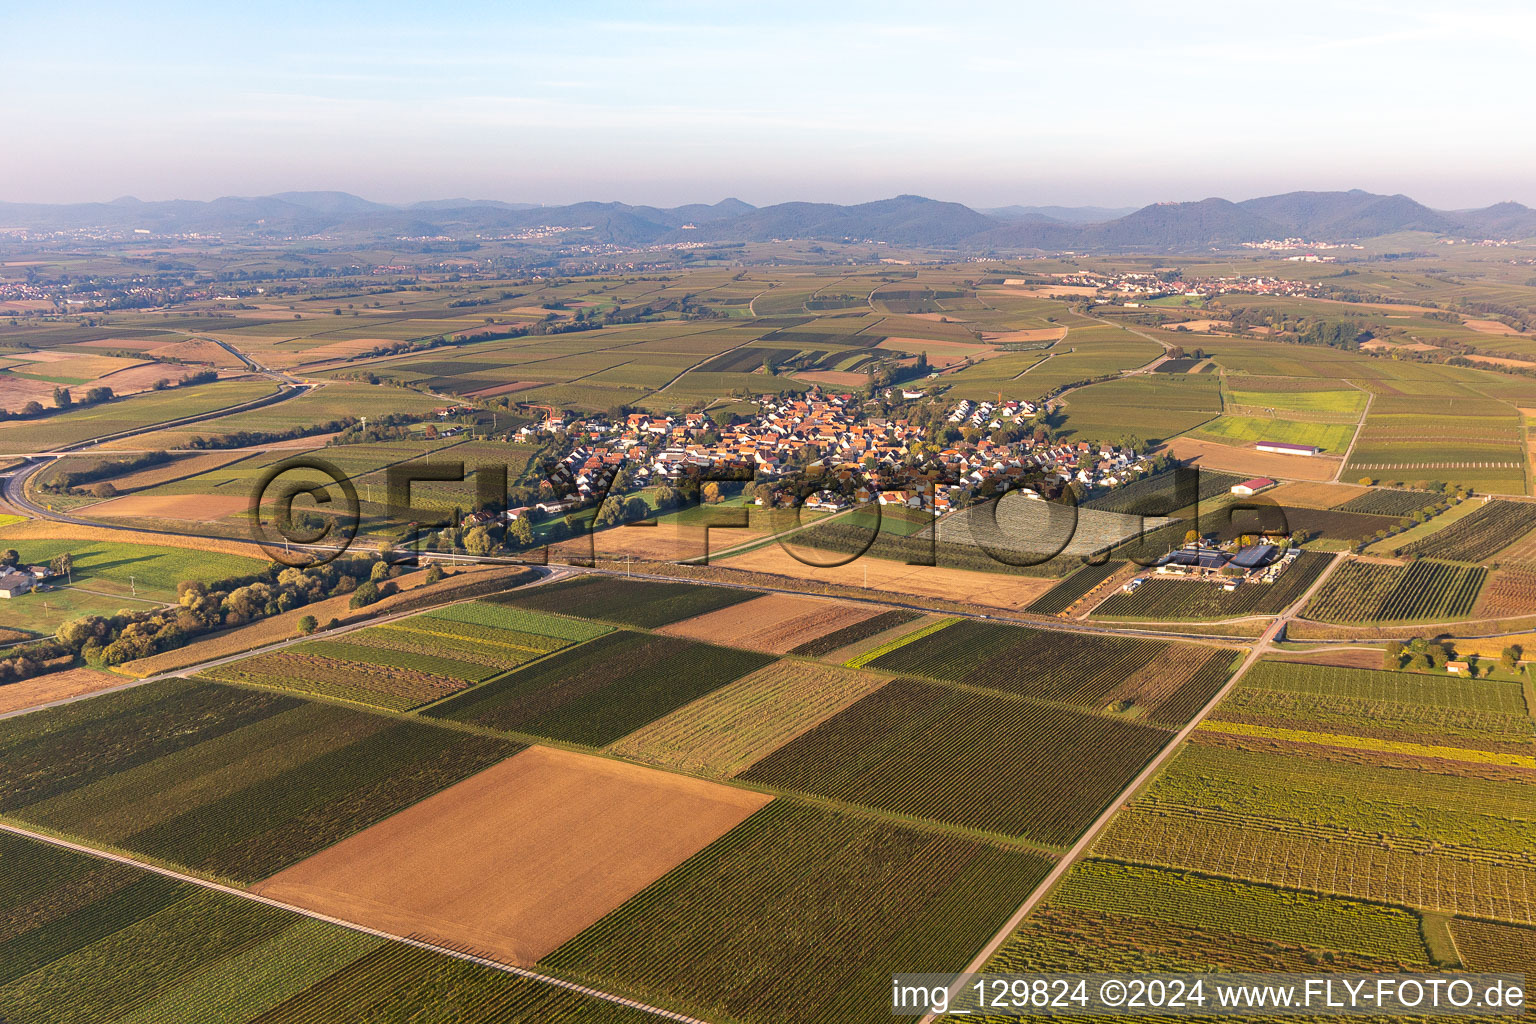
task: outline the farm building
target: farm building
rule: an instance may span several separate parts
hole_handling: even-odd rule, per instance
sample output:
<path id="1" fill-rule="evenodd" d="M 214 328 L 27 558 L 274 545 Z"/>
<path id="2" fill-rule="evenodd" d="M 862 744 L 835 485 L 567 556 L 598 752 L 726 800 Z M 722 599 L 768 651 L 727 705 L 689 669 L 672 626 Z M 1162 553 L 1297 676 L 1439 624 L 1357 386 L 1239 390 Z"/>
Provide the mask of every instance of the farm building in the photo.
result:
<path id="1" fill-rule="evenodd" d="M 1272 479 L 1260 477 L 1250 479 L 1234 485 L 1230 489 L 1231 493 L 1240 496 L 1250 496 L 1275 486 L 1276 482 Z"/>
<path id="2" fill-rule="evenodd" d="M 1254 446 L 1257 450 L 1271 453 L 1310 456 L 1314 456 L 1322 450 L 1316 446 L 1279 442 L 1273 442 L 1261 441 Z"/>
<path id="3" fill-rule="evenodd" d="M 1233 556 L 1229 564 L 1231 568 L 1241 570 L 1245 572 L 1267 566 L 1274 560 L 1277 550 L 1275 546 L 1270 544 L 1257 544 L 1243 549 Z"/>
<path id="4" fill-rule="evenodd" d="M 0 574 L 0 599 L 8 599 L 28 592 L 33 589 L 34 577 L 29 573 L 16 571 L 8 569 Z"/>
<path id="5" fill-rule="evenodd" d="M 1188 547 L 1168 553 L 1157 562 L 1155 572 L 1162 574 L 1185 575 L 1203 575 L 1222 570 L 1230 558 L 1225 552 L 1201 547 Z"/>

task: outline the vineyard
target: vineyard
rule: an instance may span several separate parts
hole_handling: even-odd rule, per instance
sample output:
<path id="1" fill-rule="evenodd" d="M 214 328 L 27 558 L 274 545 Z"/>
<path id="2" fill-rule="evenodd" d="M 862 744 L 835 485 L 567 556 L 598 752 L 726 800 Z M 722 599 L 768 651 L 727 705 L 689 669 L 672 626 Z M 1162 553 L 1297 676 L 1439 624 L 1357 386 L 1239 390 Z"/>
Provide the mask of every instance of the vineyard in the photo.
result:
<path id="1" fill-rule="evenodd" d="M 1259 816 L 1207 810 L 1137 809 L 1121 815 L 1096 848 L 1101 856 L 1147 864 L 1188 869 L 1269 885 L 1328 893 L 1429 910 L 1528 923 L 1536 922 L 1536 864 L 1518 856 L 1497 856 L 1476 848 L 1447 847 L 1432 843 L 1416 845 L 1398 836 L 1384 845 L 1379 835 L 1352 832 L 1316 824 L 1297 824 Z"/>
<path id="2" fill-rule="evenodd" d="M 886 678 L 877 674 L 783 660 L 751 673 L 632 733 L 606 749 L 610 752 L 634 760 L 706 777 L 725 778 L 735 774 L 886 683 Z"/>
<path id="3" fill-rule="evenodd" d="M 7 921 L 0 957 L 0 1018 L 31 1024 L 62 1024 L 110 1020 L 117 1024 L 324 1024 L 338 1020 L 411 1021 L 415 1024 L 456 1024 L 468 1020 L 515 1024 L 637 1024 L 656 1019 L 642 1012 L 527 979 L 113 863 L 9 835 L 0 835 L 0 860 L 7 868 L 0 890 L 0 920 Z"/>
<path id="4" fill-rule="evenodd" d="M 1536 611 L 1536 569 L 1521 567 L 1513 567 L 1495 570 L 1484 587 L 1474 610 L 1474 618 L 1504 618 L 1531 614 Z"/>
<path id="5" fill-rule="evenodd" d="M 1430 509 L 1447 500 L 1438 492 L 1407 490 L 1373 489 L 1337 506 L 1338 511 L 1397 517 L 1407 516 L 1417 511 Z"/>
<path id="6" fill-rule="evenodd" d="M 841 628 L 792 648 L 790 654 L 811 657 L 822 657 L 863 640 L 873 637 L 919 618 L 921 613 L 896 610 L 880 613 L 856 623 Z"/>
<path id="7" fill-rule="evenodd" d="M 916 962 L 937 970 L 959 970 L 1044 875 L 1050 864 L 1044 857 L 956 837 L 815 809 L 779 799 L 544 959 L 543 965 L 598 985 L 614 984 L 645 998 L 684 1006 L 704 1017 L 782 1024 L 851 1024 L 888 1021 L 890 974 Z"/>
<path id="8" fill-rule="evenodd" d="M 575 578 L 488 598 L 490 603 L 524 609 L 569 615 L 643 628 L 655 628 L 730 606 L 761 596 L 757 591 L 682 583 L 649 581 L 607 576 L 586 575 Z"/>
<path id="9" fill-rule="evenodd" d="M 1058 615 L 1064 613 L 1074 604 L 1087 594 L 1126 566 L 1127 562 L 1111 560 L 1101 565 L 1087 565 L 1071 574 L 1024 609 L 1028 613 L 1047 615 Z"/>
<path id="10" fill-rule="evenodd" d="M 393 711 L 404 711 L 426 704 L 578 642 L 607 632 L 609 627 L 473 602 L 382 625 L 351 631 L 335 639 L 320 639 L 211 669 L 207 677 L 222 681 L 260 685 L 363 704 Z"/>
<path id="11" fill-rule="evenodd" d="M 0 723 L 0 810 L 23 821 L 242 882 L 263 878 L 521 750 L 507 741 L 270 693 L 205 683 L 171 682 L 147 685 L 85 701 L 45 716 L 25 716 Z"/>
<path id="12" fill-rule="evenodd" d="M 1345 564 L 1329 579 L 1327 588 L 1310 602 L 1305 611 L 1306 617 L 1325 621 L 1354 622 L 1408 621 L 1419 620 L 1439 621 L 1464 617 L 1472 611 L 1487 576 L 1486 569 L 1419 560 L 1406 566 L 1352 561 Z"/>
<path id="13" fill-rule="evenodd" d="M 1246 582 L 1230 593 L 1211 582 L 1192 579 L 1175 580 L 1149 577 L 1132 593 L 1114 593 L 1093 611 L 1094 618 L 1146 621 L 1191 621 L 1279 613 L 1299 599 L 1327 566 L 1333 555 L 1305 550 L 1273 583 Z M 1329 584 L 1329 592 L 1334 591 L 1333 577 Z"/>
<path id="14" fill-rule="evenodd" d="M 427 709 L 423 714 L 484 727 L 601 747 L 774 660 L 768 655 L 700 643 L 675 637 L 620 631 L 606 635 L 462 693 Z"/>
<path id="15" fill-rule="evenodd" d="M 1433 534 L 1398 549 L 1399 555 L 1414 555 L 1468 563 L 1483 562 L 1518 538 L 1536 529 L 1536 502 L 1498 500 L 1488 502 L 1481 508 Z"/>
<path id="16" fill-rule="evenodd" d="M 739 777 L 763 785 L 1058 846 L 1068 845 L 1168 740 L 1166 732 L 1118 719 L 1064 710 L 1004 696 L 975 693 L 912 680 L 895 680 L 752 766 Z"/>
<path id="17" fill-rule="evenodd" d="M 1407 911 L 1229 880 L 1094 860 L 1081 863 L 1052 894 L 1052 901 L 1061 906 L 1140 917 L 1151 917 L 1187 928 L 1210 928 L 1270 940 L 1355 953 L 1423 968 L 1428 965 L 1416 918 Z"/>
<path id="18" fill-rule="evenodd" d="M 1168 649 L 1167 641 L 1043 630 L 966 619 L 878 656 L 867 664 L 880 670 L 984 687 L 1036 698 L 1100 707 L 1110 692 L 1125 679 Z"/>

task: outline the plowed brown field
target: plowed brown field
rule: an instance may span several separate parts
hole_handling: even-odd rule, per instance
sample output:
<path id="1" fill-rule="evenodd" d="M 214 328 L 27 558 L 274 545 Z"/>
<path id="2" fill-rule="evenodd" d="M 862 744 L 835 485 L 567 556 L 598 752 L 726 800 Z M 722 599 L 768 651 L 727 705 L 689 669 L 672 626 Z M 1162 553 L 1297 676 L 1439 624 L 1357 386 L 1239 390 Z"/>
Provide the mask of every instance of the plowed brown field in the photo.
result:
<path id="1" fill-rule="evenodd" d="M 415 935 L 476 950 L 512 964 L 531 965 L 770 802 L 769 796 L 601 758 L 534 746 L 254 886 L 261 895 L 397 935 Z"/>

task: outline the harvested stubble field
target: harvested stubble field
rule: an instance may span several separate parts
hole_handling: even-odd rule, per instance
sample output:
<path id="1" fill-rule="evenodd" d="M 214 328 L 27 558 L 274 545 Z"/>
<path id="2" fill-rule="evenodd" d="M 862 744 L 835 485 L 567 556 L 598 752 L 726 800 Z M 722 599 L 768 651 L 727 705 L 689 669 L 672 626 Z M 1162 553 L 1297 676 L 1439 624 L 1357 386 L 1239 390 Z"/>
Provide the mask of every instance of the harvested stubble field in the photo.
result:
<path id="1" fill-rule="evenodd" d="M 589 575 L 495 598 L 492 602 L 528 609 L 589 618 L 626 625 L 652 629 L 750 600 L 761 595 L 754 591 L 724 587 Z"/>
<path id="2" fill-rule="evenodd" d="M 1536 502 L 1499 501 L 1492 501 L 1441 530 L 1397 549 L 1400 554 L 1437 558 L 1453 561 L 1475 563 L 1484 561 L 1509 544 L 1511 538 L 1521 537 L 1536 528 Z"/>
<path id="3" fill-rule="evenodd" d="M 1049 870 L 1047 858 L 967 839 L 809 807 L 779 799 L 543 960 L 542 965 L 598 985 L 615 985 L 649 999 L 683 1007 L 696 1015 L 765 1024 L 867 1024 L 888 1020 L 890 973 L 914 961 L 948 970 L 959 970 Z"/>
<path id="4" fill-rule="evenodd" d="M 1376 509 L 1355 507 L 1357 500 L 1372 493 L 1369 488 L 1355 485 L 1305 482 L 1288 482 L 1263 493 L 1278 504 L 1285 506 L 1307 506 L 1324 509 L 1341 508 L 1345 511 L 1372 512 Z"/>
<path id="5" fill-rule="evenodd" d="M 1170 440 L 1158 450 L 1202 469 L 1248 476 L 1265 476 L 1282 479 L 1325 482 L 1332 479 L 1338 467 L 1337 459 L 1266 453 L 1250 447 L 1241 447 L 1186 437 L 1178 437 Z"/>
<path id="6" fill-rule="evenodd" d="M 1166 732 L 1121 720 L 912 680 L 894 680 L 741 773 L 745 781 L 1056 846 L 1068 845 L 1168 740 Z"/>
<path id="7" fill-rule="evenodd" d="M 75 697 L 124 684 L 127 680 L 120 676 L 87 668 L 73 668 L 7 684 L 0 687 L 0 715 L 43 704 Z"/>
<path id="8" fill-rule="evenodd" d="M 0 1014 L 11 1020 L 55 1024 L 110 1020 L 117 1024 L 305 1024 L 352 1019 L 365 1010 L 370 1020 L 446 1024 L 475 1020 L 512 1024 L 639 1024 L 654 1016 L 557 987 L 207 889 L 13 835 L 0 835 L 0 860 L 6 864 L 6 885 L 0 888 L 0 917 L 8 922 L 0 971 Z"/>
<path id="9" fill-rule="evenodd" d="M 1327 566 L 1332 556 L 1317 552 L 1305 552 L 1272 583 L 1244 583 L 1228 594 L 1216 582 L 1194 579 L 1163 579 L 1148 577 L 1133 593 L 1113 593 L 1093 611 L 1094 618 L 1146 621 L 1172 621 L 1234 618 L 1240 616 L 1278 613 L 1299 599 Z"/>
<path id="10" fill-rule="evenodd" d="M 731 648 L 717 647 L 674 637 L 616 631 L 466 691 L 428 709 L 425 714 L 480 726 L 601 747 L 770 662 L 770 656 Z"/>
<path id="11" fill-rule="evenodd" d="M 1005 573 L 914 564 L 866 555 L 840 565 L 827 564 L 848 559 L 846 553 L 801 548 L 797 543 L 794 549 L 813 564 L 800 560 L 775 542 L 712 563 L 724 568 L 778 575 L 807 581 L 863 587 L 889 594 L 955 600 L 1011 610 L 1022 609 L 1054 584 L 1053 579 Z"/>
<path id="12" fill-rule="evenodd" d="M 780 661 L 753 672 L 634 732 L 608 747 L 607 751 L 627 758 L 711 778 L 726 778 L 736 774 L 885 684 L 886 676 L 794 661 Z"/>
<path id="13" fill-rule="evenodd" d="M 399 720 L 269 692 L 180 680 L 149 684 L 0 722 L 0 813 L 56 831 L 241 882 L 261 879 L 519 751 L 519 744 L 419 722 Z"/>
<path id="14" fill-rule="evenodd" d="M 661 632 L 707 641 L 725 641 L 734 646 L 780 654 L 832 632 L 857 624 L 878 614 L 876 607 L 811 598 L 771 594 L 663 627 Z"/>
<path id="15" fill-rule="evenodd" d="M 1350 560 L 1328 580 L 1329 586 L 1308 604 L 1305 610 L 1306 617 L 1324 621 L 1353 622 L 1408 621 L 1423 620 L 1440 621 L 1464 617 L 1472 611 L 1488 574 L 1484 568 L 1418 560 L 1406 566 Z"/>
<path id="16" fill-rule="evenodd" d="M 415 935 L 456 948 L 471 948 L 510 964 L 531 965 L 767 805 L 769 796 L 581 754 L 535 746 L 429 798 L 260 883 L 254 891 L 271 898 L 398 935 Z"/>

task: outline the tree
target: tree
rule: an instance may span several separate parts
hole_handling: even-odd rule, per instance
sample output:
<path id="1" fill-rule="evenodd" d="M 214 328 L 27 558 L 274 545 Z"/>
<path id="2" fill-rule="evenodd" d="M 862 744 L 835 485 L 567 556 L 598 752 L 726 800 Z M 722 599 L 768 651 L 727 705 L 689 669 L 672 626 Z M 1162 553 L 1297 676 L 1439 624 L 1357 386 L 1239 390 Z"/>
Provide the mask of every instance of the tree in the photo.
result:
<path id="1" fill-rule="evenodd" d="M 379 582 L 389 578 L 390 568 L 388 562 L 381 560 L 376 562 L 370 572 L 370 581 Z"/>
<path id="2" fill-rule="evenodd" d="M 1511 645 L 1504 648 L 1501 654 L 1500 664 L 1506 671 L 1513 672 L 1517 669 L 1523 653 L 1522 648 L 1518 645 Z"/>
<path id="3" fill-rule="evenodd" d="M 1383 667 L 1388 670 L 1395 670 L 1401 668 L 1404 650 L 1403 643 L 1394 641 L 1387 644 L 1384 650 Z"/>
<path id="4" fill-rule="evenodd" d="M 91 490 L 92 495 L 99 499 L 109 499 L 116 496 L 118 492 L 116 487 L 109 481 L 101 481 L 94 484 Z"/>
<path id="5" fill-rule="evenodd" d="M 55 574 L 60 575 L 68 576 L 72 573 L 73 558 L 71 553 L 64 552 L 52 558 L 49 564 L 50 568 Z"/>
<path id="6" fill-rule="evenodd" d="M 1366 476 L 1360 478 L 1358 482 L 1363 486 L 1370 486 L 1374 485 L 1375 481 L 1373 478 Z"/>
<path id="7" fill-rule="evenodd" d="M 349 607 L 355 609 L 361 608 L 373 603 L 379 599 L 380 595 L 378 585 L 371 581 L 366 581 L 353 590 L 349 603 Z"/>
<path id="8" fill-rule="evenodd" d="M 496 546 L 488 528 L 481 525 L 473 528 L 465 534 L 464 543 L 465 550 L 470 554 L 483 557 L 490 555 Z"/>
<path id="9" fill-rule="evenodd" d="M 715 481 L 709 481 L 704 484 L 701 492 L 703 500 L 707 503 L 714 504 L 719 503 L 722 499 L 719 483 Z"/>
<path id="10" fill-rule="evenodd" d="M 318 627 L 318 622 L 315 616 L 310 614 L 306 614 L 300 618 L 297 624 L 297 628 L 300 635 L 309 635 L 315 632 Z"/>
<path id="11" fill-rule="evenodd" d="M 56 386 L 53 391 L 53 399 L 55 407 L 59 409 L 68 409 L 73 403 L 72 395 L 69 389 L 62 386 Z"/>
<path id="12" fill-rule="evenodd" d="M 1196 543 L 1201 538 L 1198 530 L 1192 528 L 1186 531 L 1185 538 L 1185 543 Z"/>
<path id="13" fill-rule="evenodd" d="M 428 567 L 424 579 L 426 584 L 434 584 L 440 581 L 444 578 L 444 572 L 440 563 L 436 562 L 432 562 Z"/>
<path id="14" fill-rule="evenodd" d="M 506 531 L 506 539 L 508 544 L 518 547 L 528 547 L 534 544 L 535 538 L 531 525 L 526 516 L 520 516 L 509 524 Z"/>
<path id="15" fill-rule="evenodd" d="M 0 567 L 14 567 L 19 563 L 20 559 L 19 552 L 13 548 L 4 550 L 0 555 Z"/>

